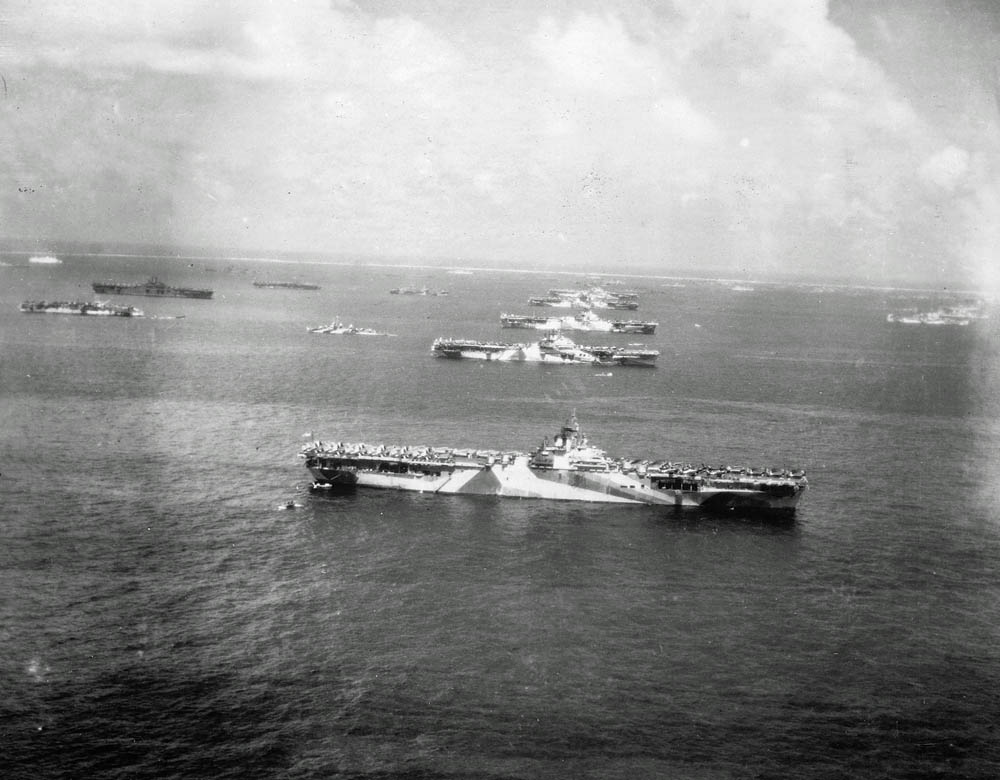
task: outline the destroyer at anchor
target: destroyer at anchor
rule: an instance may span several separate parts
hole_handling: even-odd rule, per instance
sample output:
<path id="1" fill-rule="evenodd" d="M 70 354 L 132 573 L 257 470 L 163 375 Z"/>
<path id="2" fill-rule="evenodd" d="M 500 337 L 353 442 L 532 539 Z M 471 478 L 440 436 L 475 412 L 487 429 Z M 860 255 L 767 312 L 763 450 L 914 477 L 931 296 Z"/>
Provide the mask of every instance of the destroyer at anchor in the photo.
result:
<path id="1" fill-rule="evenodd" d="M 330 325 L 324 326 L 311 327 L 307 329 L 310 333 L 329 335 L 347 335 L 370 336 L 394 336 L 395 334 L 379 331 L 369 327 L 359 326 L 355 326 L 353 323 L 344 325 L 339 319 L 334 319 Z"/>
<path id="2" fill-rule="evenodd" d="M 808 485 L 804 471 L 695 466 L 670 462 L 614 458 L 591 444 L 581 431 L 574 412 L 551 442 L 546 441 L 530 452 L 337 443 L 315 441 L 305 446 L 300 454 L 315 480 L 313 488 L 353 487 L 358 486 L 411 491 L 611 503 L 646 504 L 724 510 L 732 509 L 792 513 Z"/>

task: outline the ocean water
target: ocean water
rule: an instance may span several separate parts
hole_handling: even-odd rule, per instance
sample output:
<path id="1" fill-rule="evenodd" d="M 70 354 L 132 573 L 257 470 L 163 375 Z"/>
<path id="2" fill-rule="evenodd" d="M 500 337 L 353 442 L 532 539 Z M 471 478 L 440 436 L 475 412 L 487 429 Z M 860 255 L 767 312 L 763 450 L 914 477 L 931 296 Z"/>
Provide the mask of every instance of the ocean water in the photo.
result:
<path id="1" fill-rule="evenodd" d="M 429 346 L 436 336 L 529 340 L 531 331 L 499 331 L 500 312 L 527 313 L 526 297 L 583 280 L 571 276 L 351 265 L 271 264 L 246 260 L 63 256 L 61 265 L 32 265 L 12 254 L 0 268 L 0 760 L 5 778 L 843 778 L 1000 777 L 1000 326 L 996 317 L 964 327 L 890 326 L 887 311 L 936 302 L 915 291 L 754 285 L 647 277 L 619 279 L 642 296 L 638 316 L 659 321 L 657 334 L 640 340 L 662 351 L 657 369 L 500 364 L 434 359 Z M 311 433 L 329 440 L 527 449 L 553 433 L 574 408 L 590 439 L 615 455 L 806 468 L 811 484 L 793 522 L 665 509 L 381 492 L 313 494 L 297 451 Z M 214 300 L 114 298 L 145 309 L 143 320 L 20 314 L 24 299 L 92 299 L 91 280 L 142 280 L 155 273 L 170 283 L 214 288 Z M 336 318 L 398 334 L 390 339 L 319 336 L 305 330 Z M 262 278 L 320 283 L 320 291 L 257 289 L 250 281 Z M 389 295 L 406 284 L 451 291 L 439 297 Z M 627 343 L 637 336 L 574 334 L 577 342 Z"/>

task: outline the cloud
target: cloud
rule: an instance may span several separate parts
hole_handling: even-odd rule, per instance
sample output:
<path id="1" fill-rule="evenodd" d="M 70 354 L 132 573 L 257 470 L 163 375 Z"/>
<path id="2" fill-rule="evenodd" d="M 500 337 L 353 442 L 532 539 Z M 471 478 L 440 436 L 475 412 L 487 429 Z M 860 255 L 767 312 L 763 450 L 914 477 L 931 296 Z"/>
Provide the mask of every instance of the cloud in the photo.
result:
<path id="1" fill-rule="evenodd" d="M 980 289 L 1000 298 L 1000 266 L 996 261 L 996 252 L 1000 242 L 1000 221 L 996 218 L 1000 210 L 1000 191 L 995 178 L 984 183 L 976 189 L 971 197 L 963 202 L 965 229 L 960 234 L 964 250 L 962 255 L 967 272 L 977 283 Z"/>
<path id="2" fill-rule="evenodd" d="M 920 171 L 921 176 L 928 181 L 951 193 L 964 177 L 968 170 L 969 160 L 969 154 L 965 150 L 952 146 L 948 146 L 933 155 L 921 166 Z"/>
<path id="3" fill-rule="evenodd" d="M 620 20 L 610 16 L 601 18 L 580 14 L 564 27 L 553 18 L 543 18 L 532 40 L 534 47 L 554 77 L 560 80 L 570 89 L 592 92 L 600 92 L 617 99 L 653 94 L 659 90 L 664 72 L 664 64 L 655 48 L 638 43 L 628 37 Z"/>
<path id="4" fill-rule="evenodd" d="M 40 9 L 36 3 L 14 1 L 5 20 L 12 38 L 20 43 L 7 53 L 12 62 L 24 65 L 50 65 L 73 70 L 147 70 L 153 72 L 253 79 L 285 79 L 315 77 L 324 63 L 324 46 L 338 41 L 348 18 L 314 2 L 294 2 L 278 6 L 265 0 L 222 0 L 208 4 L 191 0 L 135 0 L 109 0 L 97 6 L 86 2 L 53 2 Z"/>
<path id="5" fill-rule="evenodd" d="M 0 192 L 0 213 L 22 233 L 108 239 L 149 235 L 208 245 L 471 256 L 553 263 L 664 262 L 662 257 L 753 270 L 775 269 L 806 256 L 816 272 L 934 276 L 944 256 L 965 263 L 990 198 L 986 184 L 998 161 L 997 124 L 980 90 L 958 137 L 863 46 L 861 17 L 852 34 L 820 0 L 676 0 L 669 6 L 646 2 L 538 3 L 518 0 L 490 10 L 430 0 L 414 5 L 378 0 L 357 3 L 228 1 L 210 3 L 115 0 L 107 4 L 11 2 L 5 22 L 10 44 L 1 63 L 13 104 L 13 162 L 0 163 L 9 179 L 37 185 L 34 199 Z M 924 68 L 908 19 L 889 8 L 869 20 L 874 40 L 906 42 L 910 68 Z M 101 213 L 74 215 L 73 203 Z"/>

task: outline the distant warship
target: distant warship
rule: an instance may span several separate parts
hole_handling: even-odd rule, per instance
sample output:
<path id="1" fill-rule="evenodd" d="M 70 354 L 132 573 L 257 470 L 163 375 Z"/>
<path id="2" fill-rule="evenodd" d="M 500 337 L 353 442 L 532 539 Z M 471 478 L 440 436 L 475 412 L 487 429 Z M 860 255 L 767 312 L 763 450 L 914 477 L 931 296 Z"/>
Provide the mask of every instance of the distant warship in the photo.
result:
<path id="1" fill-rule="evenodd" d="M 115 305 L 103 302 L 27 301 L 21 304 L 19 308 L 22 313 L 46 313 L 99 316 L 132 317 L 143 317 L 143 312 L 135 307 Z"/>
<path id="2" fill-rule="evenodd" d="M 320 286 L 315 284 L 292 282 L 258 281 L 254 281 L 253 286 L 259 288 L 287 289 L 306 290 L 319 290 Z"/>
<path id="3" fill-rule="evenodd" d="M 634 345 L 624 346 L 599 346 L 579 345 L 564 335 L 554 334 L 531 344 L 490 342 L 443 338 L 436 339 L 432 345 L 432 353 L 437 357 L 474 359 L 504 362 L 535 362 L 557 364 L 572 364 L 653 366 L 660 351 Z"/>
<path id="4" fill-rule="evenodd" d="M 589 310 L 576 315 L 553 317 L 526 315 L 502 314 L 500 320 L 501 328 L 531 329 L 552 331 L 563 330 L 589 331 L 640 334 L 650 335 L 654 334 L 658 323 L 654 322 L 634 320 L 617 320 L 611 321 L 602 319 Z"/>
<path id="5" fill-rule="evenodd" d="M 95 292 L 104 294 L 135 295 L 154 297 L 177 297 L 206 299 L 211 298 L 213 294 L 212 290 L 186 288 L 169 286 L 160 281 L 156 277 L 152 277 L 148 282 L 136 284 L 123 284 L 112 282 L 92 282 L 92 287 Z"/>
<path id="6" fill-rule="evenodd" d="M 305 446 L 301 455 L 318 488 L 351 487 L 355 486 L 439 493 L 615 503 L 646 504 L 713 509 L 736 509 L 792 512 L 808 485 L 803 471 L 697 467 L 665 461 L 615 459 L 588 443 L 573 413 L 551 443 L 545 442 L 531 452 L 459 449 L 446 447 L 394 446 L 315 441 Z"/>

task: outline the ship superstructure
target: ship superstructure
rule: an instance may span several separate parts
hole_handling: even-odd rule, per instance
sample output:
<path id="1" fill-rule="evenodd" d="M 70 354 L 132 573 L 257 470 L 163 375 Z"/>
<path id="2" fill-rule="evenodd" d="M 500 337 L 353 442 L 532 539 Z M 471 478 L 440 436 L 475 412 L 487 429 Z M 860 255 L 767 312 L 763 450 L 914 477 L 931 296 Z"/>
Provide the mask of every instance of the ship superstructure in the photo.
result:
<path id="1" fill-rule="evenodd" d="M 627 504 L 655 504 L 667 506 L 793 512 L 808 483 L 802 471 L 697 466 L 660 460 L 614 458 L 589 442 L 573 413 L 555 436 L 530 452 L 314 441 L 303 448 L 301 455 L 318 488 L 363 487 L 442 493 Z"/>

